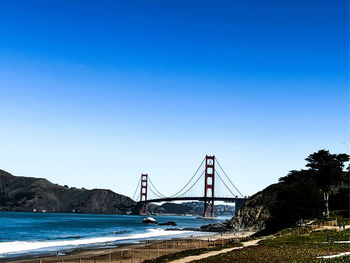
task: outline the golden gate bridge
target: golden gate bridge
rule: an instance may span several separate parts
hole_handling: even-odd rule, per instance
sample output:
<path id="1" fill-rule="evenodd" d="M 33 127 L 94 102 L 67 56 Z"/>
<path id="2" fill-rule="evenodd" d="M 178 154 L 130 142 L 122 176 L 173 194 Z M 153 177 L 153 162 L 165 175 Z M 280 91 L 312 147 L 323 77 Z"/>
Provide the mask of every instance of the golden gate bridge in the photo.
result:
<path id="1" fill-rule="evenodd" d="M 215 156 L 206 155 L 205 157 L 194 174 L 186 184 L 178 191 L 174 194 L 169 196 L 164 195 L 156 188 L 148 174 L 142 174 L 133 196 L 133 199 L 137 201 L 140 208 L 140 214 L 144 215 L 148 214 L 148 204 L 151 203 L 163 202 L 180 201 L 201 201 L 204 203 L 203 210 L 203 217 L 214 217 L 214 201 L 221 201 L 235 203 L 235 208 L 236 212 L 246 201 L 247 197 L 243 195 L 233 183 L 224 170 Z M 186 196 L 187 193 L 196 186 L 204 175 L 204 193 L 200 196 Z M 229 192 L 229 196 L 222 196 L 216 195 L 216 186 L 217 182 L 221 182 Z M 155 197 L 150 198 L 149 193 L 152 193 Z M 200 174 L 201 167 L 204 167 L 203 171 Z M 136 193 L 140 194 L 135 199 Z M 218 167 L 219 171 L 215 168 Z"/>

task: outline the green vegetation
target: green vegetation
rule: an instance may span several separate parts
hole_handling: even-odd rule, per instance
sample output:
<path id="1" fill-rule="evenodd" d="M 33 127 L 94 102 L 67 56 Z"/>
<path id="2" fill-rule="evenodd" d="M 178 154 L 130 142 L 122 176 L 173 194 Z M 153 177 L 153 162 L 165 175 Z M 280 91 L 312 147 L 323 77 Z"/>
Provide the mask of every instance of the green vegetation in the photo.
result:
<path id="1" fill-rule="evenodd" d="M 277 238 L 271 238 L 264 240 L 260 242 L 261 245 L 266 244 L 280 244 L 284 243 L 299 244 L 316 244 L 328 242 L 342 241 L 346 241 L 350 240 L 350 230 L 339 231 L 333 230 L 328 230 L 316 231 L 312 232 L 307 230 L 307 228 L 303 228 L 305 229 L 300 231 L 296 228 L 290 228 L 276 233 Z M 350 245 L 348 245 L 349 250 L 350 249 Z"/>
<path id="2" fill-rule="evenodd" d="M 349 216 L 349 211 L 347 210 L 337 210 L 335 211 L 331 211 L 330 214 L 330 219 L 335 220 L 337 220 L 338 225 L 350 225 L 350 218 L 348 218 Z"/>
<path id="3" fill-rule="evenodd" d="M 218 246 L 207 248 L 203 248 L 197 249 L 187 250 L 180 252 L 163 256 L 160 257 L 155 259 L 149 260 L 144 261 L 144 263 L 159 263 L 170 262 L 170 261 L 190 256 L 198 255 L 211 251 L 215 251 L 220 250 L 225 248 L 236 247 L 242 246 L 242 244 L 238 242 L 233 241 L 223 246 Z"/>
<path id="4" fill-rule="evenodd" d="M 228 262 L 246 262 L 244 263 L 257 262 L 267 263 L 276 262 L 349 262 L 350 256 L 346 256 L 329 259 L 317 259 L 317 257 L 327 255 L 334 255 L 343 252 L 350 252 L 350 243 L 334 243 L 334 241 L 346 241 L 350 239 L 350 230 L 338 231 L 325 231 L 313 232 L 305 234 L 297 234 L 297 231 L 293 231 L 289 230 L 280 231 L 280 234 L 286 234 L 280 237 L 267 239 L 260 242 L 258 246 L 250 247 L 203 259 L 195 262 L 207 263 Z"/>
<path id="5" fill-rule="evenodd" d="M 332 154 L 325 150 L 321 150 L 310 155 L 306 159 L 308 169 L 298 170 L 291 171 L 287 176 L 280 178 L 280 182 L 274 188 L 272 197 L 268 205 L 270 216 L 266 222 L 266 228 L 264 234 L 273 233 L 282 229 L 295 226 L 303 220 L 313 218 L 338 218 L 340 223 L 347 223 L 348 219 L 343 219 L 349 215 L 349 168 L 344 170 L 345 163 L 349 160 L 348 154 Z M 334 211 L 337 210 L 339 214 L 330 213 L 330 210 Z"/>
<path id="6" fill-rule="evenodd" d="M 321 150 L 310 155 L 306 160 L 308 162 L 306 166 L 311 168 L 308 170 L 313 176 L 315 181 L 323 193 L 325 209 L 325 216 L 329 218 L 329 197 L 330 193 L 347 180 L 350 174 L 343 171 L 344 165 L 345 162 L 349 161 L 349 155 L 345 154 L 330 154 L 329 151 Z"/>

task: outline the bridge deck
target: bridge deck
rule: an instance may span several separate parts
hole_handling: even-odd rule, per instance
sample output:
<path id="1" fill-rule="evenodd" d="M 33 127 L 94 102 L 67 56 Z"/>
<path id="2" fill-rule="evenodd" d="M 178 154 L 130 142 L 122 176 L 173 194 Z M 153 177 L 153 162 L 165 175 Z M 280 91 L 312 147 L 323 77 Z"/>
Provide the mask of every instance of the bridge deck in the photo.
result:
<path id="1" fill-rule="evenodd" d="M 220 197 L 213 197 L 215 198 L 207 197 L 165 197 L 167 198 L 150 199 L 146 201 L 142 201 L 142 203 L 149 203 L 160 202 L 179 201 L 211 201 L 209 200 L 220 201 L 232 202 L 239 201 L 246 201 L 247 199 L 248 198 L 244 198 Z"/>

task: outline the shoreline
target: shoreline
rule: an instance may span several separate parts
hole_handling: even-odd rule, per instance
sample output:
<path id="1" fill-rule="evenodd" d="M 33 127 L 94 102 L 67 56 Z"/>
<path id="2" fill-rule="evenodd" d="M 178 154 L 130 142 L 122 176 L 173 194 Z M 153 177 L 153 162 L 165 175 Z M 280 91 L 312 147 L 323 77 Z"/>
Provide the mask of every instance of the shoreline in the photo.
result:
<path id="1" fill-rule="evenodd" d="M 68 216 L 64 215 L 56 216 L 48 213 L 44 215 L 36 216 L 32 216 L 33 213 L 26 213 L 25 219 L 30 222 L 29 227 L 34 222 L 37 224 L 32 228 L 19 224 L 15 225 L 17 231 L 8 231 L 9 237 L 0 243 L 0 262 L 36 261 L 34 259 L 47 258 L 58 258 L 74 256 L 79 253 L 82 255 L 91 254 L 91 250 L 97 253 L 103 251 L 106 253 L 121 249 L 125 249 L 139 245 L 143 246 L 148 242 L 155 242 L 163 240 L 184 239 L 192 237 L 197 238 L 204 236 L 212 236 L 215 232 L 205 231 L 200 227 L 210 222 L 190 217 L 176 216 L 156 216 L 155 218 L 161 223 L 176 221 L 177 226 L 157 225 L 150 225 L 142 223 L 143 216 L 107 216 L 103 215 L 96 217 L 87 215 L 83 217 Z M 16 221 L 21 215 L 6 213 L 3 218 Z M 50 222 L 57 222 L 57 228 L 65 227 L 63 233 L 58 233 L 56 228 L 49 227 Z M 221 222 L 227 218 L 217 218 L 213 222 Z M 85 230 L 92 226 L 94 227 L 92 233 Z M 55 229 L 54 230 L 51 238 L 51 229 Z M 43 224 L 42 228 L 39 224 Z"/>
<path id="2" fill-rule="evenodd" d="M 115 247 L 109 248 L 78 248 L 68 252 L 64 255 L 60 256 L 49 255 L 36 256 L 34 255 L 29 257 L 25 256 L 14 258 L 6 258 L 0 259 L 0 262 L 4 262 L 19 263 L 23 262 L 28 263 L 36 263 L 41 260 L 47 262 L 61 262 L 62 260 L 66 262 L 75 261 L 81 259 L 87 260 L 88 259 L 92 259 L 98 257 L 108 257 L 110 255 L 117 253 L 123 253 L 129 256 L 129 251 L 140 250 L 144 250 L 146 246 L 150 246 L 157 244 L 159 250 L 159 243 L 163 244 L 165 243 L 165 254 L 168 246 L 167 243 L 173 243 L 172 247 L 175 243 L 187 244 L 183 246 L 191 247 L 188 249 L 194 249 L 198 248 L 204 243 L 226 242 L 226 240 L 240 240 L 253 234 L 254 232 L 246 232 L 231 232 L 206 234 L 202 236 L 195 236 L 174 238 L 156 239 L 141 240 L 137 243 L 133 243 L 133 242 L 116 244 Z M 161 253 L 164 253 L 164 246 L 161 250 Z M 190 245 L 194 243 L 194 248 Z M 140 256 L 141 258 L 141 251 Z"/>

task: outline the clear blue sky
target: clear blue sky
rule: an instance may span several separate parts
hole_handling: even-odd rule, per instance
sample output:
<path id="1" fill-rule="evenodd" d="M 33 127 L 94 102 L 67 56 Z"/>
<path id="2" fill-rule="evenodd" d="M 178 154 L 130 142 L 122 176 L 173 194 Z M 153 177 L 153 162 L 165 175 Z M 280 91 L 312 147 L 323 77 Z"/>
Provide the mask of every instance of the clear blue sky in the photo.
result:
<path id="1" fill-rule="evenodd" d="M 250 195 L 272 183 L 292 169 L 300 169 L 305 165 L 304 159 L 309 153 L 324 148 L 334 152 L 347 152 L 349 145 L 349 55 L 348 46 L 349 8 L 347 0 L 239 1 L 102 1 L 62 1 L 20 1 L 2 1 L 0 11 L 0 167 L 16 175 L 44 177 L 56 183 L 88 188 L 107 188 L 131 196 L 141 172 L 148 172 L 157 186 L 165 193 L 173 193 L 190 177 L 205 154 L 215 154 L 233 180 L 244 194 Z"/>

